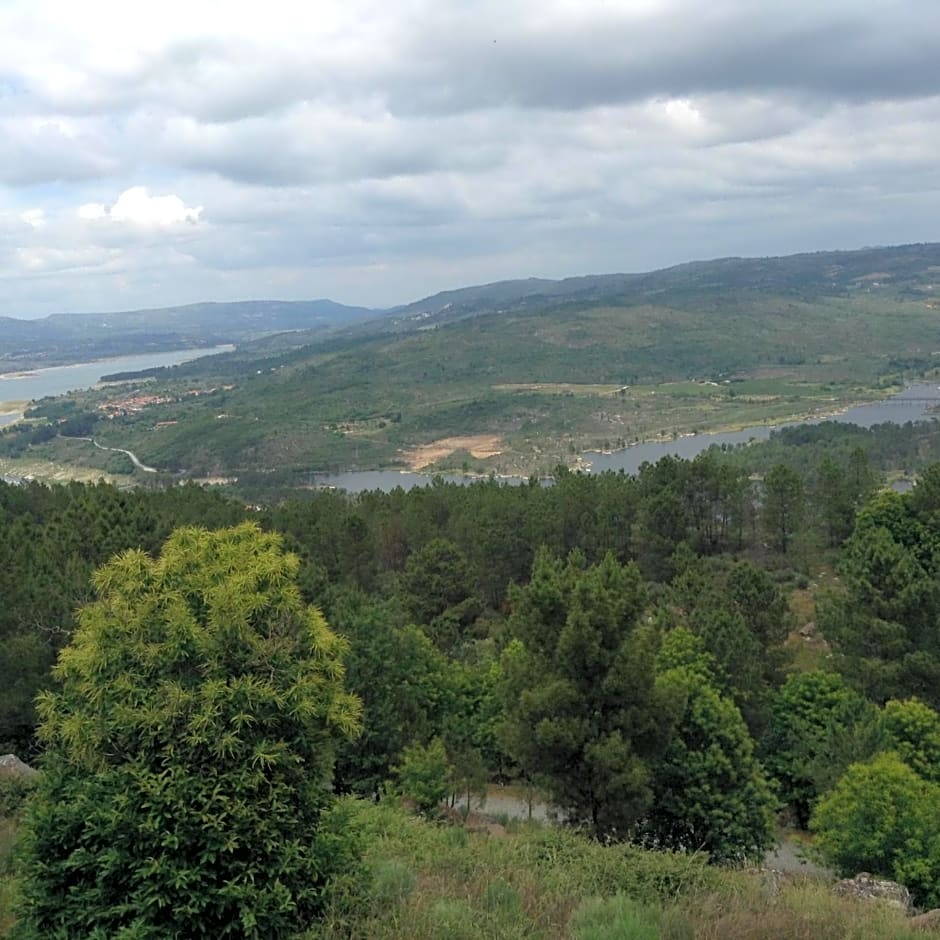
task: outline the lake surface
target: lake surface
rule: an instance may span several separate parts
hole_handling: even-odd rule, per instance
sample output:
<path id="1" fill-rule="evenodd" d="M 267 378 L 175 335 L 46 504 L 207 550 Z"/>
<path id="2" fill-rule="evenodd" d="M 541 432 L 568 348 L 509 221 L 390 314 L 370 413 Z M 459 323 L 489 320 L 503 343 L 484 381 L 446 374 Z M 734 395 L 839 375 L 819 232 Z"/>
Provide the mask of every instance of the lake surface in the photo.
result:
<path id="1" fill-rule="evenodd" d="M 752 440 L 767 440 L 773 431 L 803 424 L 818 424 L 828 421 L 851 423 L 867 428 L 880 423 L 902 423 L 926 419 L 931 408 L 940 406 L 940 388 L 934 384 L 919 383 L 884 401 L 855 406 L 837 415 L 765 426 L 758 426 L 732 432 L 699 434 L 668 441 L 637 444 L 609 454 L 588 453 L 583 456 L 591 465 L 591 472 L 602 472 L 606 470 L 622 470 L 631 474 L 636 473 L 643 462 L 654 462 L 667 455 L 691 459 L 713 445 L 735 445 L 747 443 Z"/>
<path id="2" fill-rule="evenodd" d="M 612 470 L 634 474 L 644 462 L 654 462 L 669 455 L 690 459 L 714 445 L 739 445 L 754 440 L 767 440 L 775 429 L 803 424 L 818 424 L 828 420 L 856 424 L 865 428 L 881 423 L 902 423 L 921 420 L 929 416 L 930 408 L 940 406 L 940 387 L 932 384 L 919 383 L 884 401 L 852 407 L 838 415 L 766 426 L 749 427 L 740 431 L 697 434 L 668 441 L 640 443 L 611 453 L 588 452 L 582 456 L 590 464 L 589 472 L 596 473 Z M 399 486 L 406 490 L 430 484 L 433 477 L 426 474 L 387 470 L 383 471 L 358 471 L 316 476 L 318 485 L 337 487 L 355 493 L 370 490 L 389 491 Z M 452 475 L 441 475 L 445 481 L 467 484 L 479 478 Z M 517 484 L 524 481 L 518 478 L 500 478 L 501 482 Z"/>
<path id="3" fill-rule="evenodd" d="M 162 353 L 153 353 L 120 357 L 64 366 L 51 367 L 22 373 L 8 373 L 0 375 L 0 403 L 12 401 L 29 401 L 92 387 L 105 375 L 120 372 L 138 371 L 155 367 L 175 365 L 202 357 L 232 350 L 232 345 L 207 348 L 192 348 Z M 0 415 L 0 425 L 9 423 L 16 419 L 17 415 Z"/>

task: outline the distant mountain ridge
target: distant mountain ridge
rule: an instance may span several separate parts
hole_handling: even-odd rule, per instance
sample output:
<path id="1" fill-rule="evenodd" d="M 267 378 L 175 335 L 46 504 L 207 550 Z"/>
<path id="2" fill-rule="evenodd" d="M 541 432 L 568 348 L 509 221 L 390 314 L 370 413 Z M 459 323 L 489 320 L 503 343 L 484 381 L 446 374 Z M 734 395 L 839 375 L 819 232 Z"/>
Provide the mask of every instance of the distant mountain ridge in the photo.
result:
<path id="1" fill-rule="evenodd" d="M 259 353 L 297 347 L 335 337 L 336 341 L 425 330 L 483 315 L 556 310 L 574 305 L 588 308 L 670 302 L 692 294 L 701 298 L 733 291 L 738 298 L 752 292 L 804 298 L 829 296 L 890 287 L 893 292 L 940 296 L 940 242 L 840 251 L 827 251 L 763 258 L 732 257 L 689 262 L 649 272 L 575 276 L 557 280 L 536 277 L 495 282 L 443 291 L 402 306 L 387 308 L 348 306 L 331 300 L 207 302 L 106 314 L 58 314 L 34 321 L 0 317 L 0 367 L 51 364 L 127 354 L 230 343 L 258 348 Z"/>
<path id="2" fill-rule="evenodd" d="M 733 290 L 771 292 L 777 294 L 837 294 L 866 288 L 883 281 L 908 290 L 930 290 L 934 274 L 940 294 L 940 243 L 921 243 L 906 245 L 764 257 L 730 257 L 684 263 L 644 273 L 621 273 L 573 276 L 562 279 L 532 278 L 508 280 L 444 291 L 389 310 L 381 323 L 366 322 L 365 331 L 379 330 L 396 333 L 434 326 L 488 313 L 508 313 L 573 304 L 596 306 L 606 303 L 631 305 L 659 301 L 662 294 L 702 293 Z M 351 332 L 358 334 L 364 332 L 362 325 L 354 325 Z"/>
<path id="3" fill-rule="evenodd" d="M 108 421 L 99 419 L 102 399 L 124 393 L 96 389 L 75 395 L 68 407 L 95 420 L 96 442 L 133 451 L 146 464 L 187 476 L 309 483 L 313 471 L 425 465 L 425 447 L 453 466 L 512 474 L 548 473 L 586 450 L 606 450 L 639 440 L 830 413 L 855 402 L 876 399 L 913 377 L 935 374 L 940 357 L 940 243 L 765 258 L 731 258 L 689 263 L 654 272 L 508 281 L 443 292 L 384 313 L 359 310 L 343 324 L 344 310 L 327 326 L 270 333 L 261 327 L 300 323 L 314 312 L 288 306 L 282 318 L 255 306 L 206 305 L 208 315 L 193 320 L 240 333 L 236 351 L 123 378 L 146 378 L 166 401 Z M 185 327 L 193 308 L 162 314 L 168 333 Z M 145 329 L 156 315 L 142 311 L 129 319 Z M 230 333 L 212 333 L 210 341 L 229 340 Z"/>
<path id="4" fill-rule="evenodd" d="M 309 301 L 288 301 L 266 300 L 227 302 L 205 302 L 178 306 L 109 313 L 55 314 L 33 321 L 0 316 L 0 364 L 47 365 L 135 353 L 243 342 L 274 333 L 299 330 L 322 330 L 343 326 L 381 315 L 382 311 L 345 305 L 326 299 Z"/>
<path id="5" fill-rule="evenodd" d="M 699 289 L 816 290 L 827 292 L 857 288 L 864 278 L 885 274 L 885 280 L 925 283 L 925 268 L 940 264 L 940 242 L 839 251 L 825 251 L 766 257 L 732 257 L 688 262 L 648 272 L 574 276 L 558 280 L 539 278 L 511 280 L 442 292 L 389 311 L 396 318 L 435 315 L 450 319 L 458 318 L 459 312 L 494 310 L 500 305 L 515 309 L 551 301 L 581 301 L 602 300 L 639 302 L 667 290 Z M 940 290 L 940 271 L 939 267 L 935 275 Z"/>

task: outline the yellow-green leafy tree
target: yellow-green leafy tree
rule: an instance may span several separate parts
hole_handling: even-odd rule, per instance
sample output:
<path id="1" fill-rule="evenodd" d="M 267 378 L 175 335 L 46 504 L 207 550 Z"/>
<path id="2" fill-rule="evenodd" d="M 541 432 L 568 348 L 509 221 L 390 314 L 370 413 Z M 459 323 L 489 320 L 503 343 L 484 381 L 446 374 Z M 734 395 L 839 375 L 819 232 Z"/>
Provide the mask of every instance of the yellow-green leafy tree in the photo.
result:
<path id="1" fill-rule="evenodd" d="M 93 576 L 97 599 L 80 611 L 78 628 L 55 668 L 56 687 L 39 700 L 40 738 L 45 748 L 44 771 L 27 818 L 22 868 L 23 898 L 18 933 L 30 938 L 284 937 L 316 918 L 330 873 L 353 860 L 354 848 L 330 812 L 334 742 L 358 730 L 359 702 L 344 690 L 344 640 L 332 632 L 317 609 L 304 605 L 296 584 L 297 560 L 282 550 L 280 538 L 247 524 L 215 532 L 190 527 L 174 531 L 156 560 L 137 550 L 118 555 Z"/>

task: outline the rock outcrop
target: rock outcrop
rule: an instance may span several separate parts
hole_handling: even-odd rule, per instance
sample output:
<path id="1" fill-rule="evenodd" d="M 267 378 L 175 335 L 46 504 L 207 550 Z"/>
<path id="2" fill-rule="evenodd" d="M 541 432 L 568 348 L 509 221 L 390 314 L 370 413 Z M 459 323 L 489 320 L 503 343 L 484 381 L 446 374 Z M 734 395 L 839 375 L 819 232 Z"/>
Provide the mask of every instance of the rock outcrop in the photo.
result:
<path id="1" fill-rule="evenodd" d="M 15 754 L 8 754 L 0 756 L 0 778 L 23 778 L 28 779 L 37 775 L 38 771 L 22 761 Z"/>
<path id="2" fill-rule="evenodd" d="M 890 905 L 908 913 L 912 911 L 912 902 L 910 894 L 907 888 L 893 881 L 878 878 L 867 872 L 863 872 L 852 878 L 838 881 L 833 887 L 833 892 L 838 895 L 853 897 L 864 900 L 877 901 Z"/>
<path id="3" fill-rule="evenodd" d="M 914 930 L 929 932 L 940 932 L 940 909 L 933 909 L 915 916 L 910 920 L 910 927 Z"/>

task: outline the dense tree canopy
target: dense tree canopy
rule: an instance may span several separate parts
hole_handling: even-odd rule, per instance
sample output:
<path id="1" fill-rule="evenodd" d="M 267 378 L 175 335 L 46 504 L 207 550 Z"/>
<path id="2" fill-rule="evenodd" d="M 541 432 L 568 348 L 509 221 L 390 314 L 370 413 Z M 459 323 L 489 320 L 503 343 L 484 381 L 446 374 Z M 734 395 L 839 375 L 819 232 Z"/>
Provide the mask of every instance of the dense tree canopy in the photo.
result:
<path id="1" fill-rule="evenodd" d="M 845 590 L 831 595 L 820 607 L 820 626 L 839 654 L 838 667 L 866 694 L 878 702 L 915 695 L 933 707 L 940 707 L 940 532 L 931 521 L 933 511 L 919 486 L 909 496 L 890 492 L 879 494 L 859 511 L 854 531 L 848 540 L 842 562 Z"/>
<path id="2" fill-rule="evenodd" d="M 619 565 L 611 555 L 595 566 L 586 566 L 583 556 L 573 554 L 564 564 L 543 551 L 536 559 L 530 584 L 513 592 L 509 630 L 512 640 L 503 655 L 505 739 L 509 751 L 524 769 L 543 781 L 555 802 L 571 820 L 588 824 L 597 835 L 626 839 L 652 799 L 649 759 L 664 743 L 663 713 L 653 680 L 656 634 L 639 620 L 647 599 L 637 567 Z"/>
<path id="3" fill-rule="evenodd" d="M 864 871 L 899 881 L 910 889 L 917 903 L 930 908 L 940 904 L 940 787 L 920 777 L 894 753 L 884 753 L 869 763 L 852 765 L 830 793 L 821 800 L 812 819 L 818 852 L 841 873 L 848 876 Z"/>
<path id="4" fill-rule="evenodd" d="M 336 789 L 372 796 L 389 792 L 388 781 L 429 754 L 435 794 L 473 793 L 484 779 L 541 783 L 568 820 L 606 839 L 638 837 L 653 845 L 706 848 L 716 861 L 753 855 L 767 843 L 767 789 L 755 752 L 801 825 L 848 771 L 889 749 L 924 782 L 937 779 L 940 592 L 940 471 L 926 473 L 911 495 L 878 494 L 855 510 L 872 483 L 869 471 L 847 447 L 780 476 L 803 484 L 813 512 L 793 517 L 785 555 L 767 527 L 767 494 L 750 481 L 741 455 L 705 454 L 691 462 L 668 458 L 628 475 L 559 472 L 555 485 L 479 483 L 358 494 L 314 490 L 267 509 L 246 506 L 193 486 L 122 492 L 108 486 L 0 486 L 0 667 L 6 678 L 0 697 L 0 739 L 27 758 L 47 747 L 50 787 L 78 794 L 74 816 L 62 806 L 40 833 L 75 833 L 82 813 L 104 845 L 110 836 L 103 810 L 128 788 L 151 794 L 152 778 L 113 767 L 96 784 L 80 778 L 72 748 L 89 739 L 74 715 L 36 744 L 33 693 L 49 683 L 49 668 L 63 646 L 98 650 L 100 678 L 130 697 L 129 680 L 156 668 L 118 629 L 115 648 L 96 611 L 124 597 L 127 630 L 166 630 L 155 649 L 185 649 L 186 630 L 168 627 L 203 615 L 197 589 L 156 614 L 157 573 L 168 561 L 144 562 L 137 551 L 108 566 L 110 585 L 89 586 L 92 569 L 129 548 L 155 553 L 174 528 L 198 522 L 212 528 L 255 519 L 254 540 L 278 530 L 298 560 L 285 562 L 296 598 L 317 605 L 348 642 L 320 663 L 330 674 L 342 652 L 346 688 L 363 701 L 363 733 L 356 738 L 327 734 L 337 755 Z M 140 690 L 112 716 L 136 742 L 161 743 L 152 726 L 160 715 L 177 730 L 202 711 L 198 700 L 171 721 L 178 693 L 151 700 Z M 252 624 L 279 621 L 267 586 L 230 590 L 230 605 L 260 605 Z M 154 812 L 185 799 L 197 807 L 209 797 L 183 779 Z M 836 565 L 840 573 L 813 614 L 813 578 Z M 830 646 L 794 635 L 792 628 L 815 616 Z M 214 558 L 213 536 L 191 536 L 190 555 Z M 243 786 L 251 784 L 264 750 L 241 761 Z M 176 676 L 153 673 L 166 692 L 188 672 L 181 665 Z M 197 746 L 192 734 L 174 737 L 174 754 Z M 133 867 L 125 865 L 124 897 L 134 898 Z M 330 763 L 331 743 L 312 761 Z M 323 880 L 312 879 L 311 911 Z M 73 682 L 61 668 L 61 697 Z M 139 799 L 132 827 L 145 818 Z M 102 848 L 95 864 L 113 863 Z M 89 644 L 88 631 L 109 641 Z M 324 832 L 322 810 L 311 817 Z M 852 512 L 851 535 L 840 544 Z"/>
<path id="5" fill-rule="evenodd" d="M 715 663 L 700 639 L 681 627 L 665 637 L 657 659 L 657 690 L 667 712 L 675 715 L 675 727 L 663 752 L 651 759 L 654 798 L 639 827 L 639 837 L 649 845 L 683 851 L 705 851 L 716 862 L 761 857 L 774 839 L 774 811 L 776 802 L 753 752 L 753 744 L 737 706 L 715 688 Z"/>
<path id="6" fill-rule="evenodd" d="M 764 527 L 770 541 L 781 554 L 786 554 L 795 535 L 800 529 L 805 508 L 805 484 L 800 474 L 783 464 L 778 464 L 771 468 L 764 477 L 762 514 Z"/>
<path id="7" fill-rule="evenodd" d="M 829 789 L 851 763 L 872 756 L 882 745 L 882 736 L 875 707 L 851 687 L 837 673 L 815 670 L 791 675 L 773 697 L 771 705 L 771 718 L 763 743 L 766 765 L 777 781 L 781 798 L 790 808 L 798 825 L 806 827 L 817 799 Z"/>

